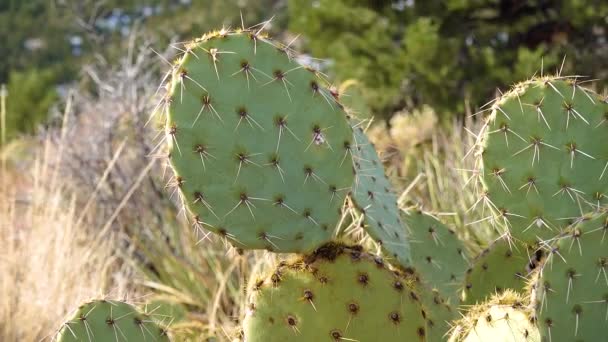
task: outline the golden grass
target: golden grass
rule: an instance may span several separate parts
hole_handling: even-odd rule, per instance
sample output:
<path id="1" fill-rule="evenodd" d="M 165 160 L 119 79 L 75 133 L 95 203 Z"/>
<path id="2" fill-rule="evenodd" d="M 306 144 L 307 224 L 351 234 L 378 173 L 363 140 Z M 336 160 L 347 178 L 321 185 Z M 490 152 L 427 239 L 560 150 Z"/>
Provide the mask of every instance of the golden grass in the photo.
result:
<path id="1" fill-rule="evenodd" d="M 66 191 L 64 183 L 51 166 L 61 160 L 61 154 L 56 154 L 57 148 L 49 141 L 45 141 L 39 149 L 26 151 L 37 155 L 24 165 L 6 165 L 7 153 L 1 153 L 2 164 L 0 174 L 0 341 L 35 341 L 52 339 L 54 331 L 59 327 L 65 315 L 84 300 L 105 295 L 116 297 L 125 296 L 129 289 L 129 274 L 114 252 L 115 237 L 108 234 L 99 239 L 91 234 L 92 229 L 84 229 L 87 222 L 77 223 L 79 212 L 75 204 L 76 194 Z"/>

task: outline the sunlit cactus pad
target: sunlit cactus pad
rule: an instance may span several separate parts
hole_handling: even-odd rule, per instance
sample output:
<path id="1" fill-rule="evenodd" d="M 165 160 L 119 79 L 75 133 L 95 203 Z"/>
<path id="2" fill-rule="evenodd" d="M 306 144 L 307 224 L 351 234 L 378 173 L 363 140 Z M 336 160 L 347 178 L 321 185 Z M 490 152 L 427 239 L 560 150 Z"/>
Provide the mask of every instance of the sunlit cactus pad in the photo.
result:
<path id="1" fill-rule="evenodd" d="M 402 214 L 402 218 L 410 229 L 410 245 L 412 260 L 412 264 L 421 275 L 424 281 L 432 288 L 436 289 L 450 300 L 452 304 L 458 304 L 465 272 L 468 268 L 469 264 L 464 253 L 464 248 L 463 244 L 452 230 L 433 217 L 418 210 L 412 210 L 411 212 Z"/>
<path id="2" fill-rule="evenodd" d="M 364 229 L 382 248 L 388 258 L 393 259 L 395 263 L 404 267 L 410 264 L 410 251 L 407 228 L 401 219 L 396 196 L 392 190 L 392 186 L 385 175 L 384 167 L 374 147 L 366 136 L 362 126 L 364 122 L 350 121 L 355 125 L 354 134 L 355 143 L 352 150 L 354 167 L 356 172 L 352 193 L 354 203 L 364 215 Z"/>
<path id="3" fill-rule="evenodd" d="M 315 254 L 290 262 L 283 262 L 269 275 L 255 279 L 248 288 L 249 294 L 248 312 L 244 322 L 245 340 L 249 342 L 298 341 L 424 341 L 426 335 L 424 319 L 419 296 L 403 278 L 390 271 L 381 259 L 363 252 L 360 248 L 332 244 L 320 248 Z"/>
<path id="4" fill-rule="evenodd" d="M 529 307 L 528 300 L 512 291 L 507 291 L 502 294 L 494 296 L 486 302 L 475 306 L 469 309 L 468 314 L 454 325 L 453 333 L 449 341 L 452 342 L 485 342 L 489 341 L 498 342 L 540 342 L 541 340 L 538 329 L 535 323 L 533 311 Z"/>
<path id="5" fill-rule="evenodd" d="M 463 304 L 470 305 L 483 302 L 495 294 L 500 293 L 509 289 L 522 292 L 534 274 L 538 269 L 545 256 L 544 250 L 534 245 L 529 245 L 515 241 L 505 236 L 495 240 L 474 259 L 472 265 L 466 272 L 464 283 Z"/>
<path id="6" fill-rule="evenodd" d="M 581 86 L 580 81 L 574 78 L 554 77 L 543 77 L 529 80 L 515 86 L 496 101 L 481 136 L 483 150 L 480 163 L 484 190 L 482 202 L 495 212 L 497 221 L 510 227 L 511 233 L 515 238 L 531 242 L 549 239 L 583 213 L 608 204 L 608 143 L 608 104 L 606 99 Z"/>
<path id="7" fill-rule="evenodd" d="M 543 338 L 547 341 L 605 341 L 608 336 L 608 237 L 608 215 L 604 213 L 585 216 L 582 222 L 575 225 L 562 235 L 554 239 L 550 254 L 543 268 L 538 281 L 535 285 L 535 297 L 539 312 L 538 322 Z"/>
<path id="8" fill-rule="evenodd" d="M 127 342 L 159 341 L 169 341 L 166 330 L 157 324 L 154 319 L 148 315 L 140 313 L 136 308 L 129 304 L 117 301 L 105 300 L 96 300 L 81 305 L 69 321 L 63 324 L 57 337 L 57 342 L 88 341 Z"/>
<path id="9" fill-rule="evenodd" d="M 354 179 L 350 149 L 353 145 L 352 130 L 343 111 L 317 73 L 296 63 L 289 48 L 272 41 L 257 31 L 236 32 L 222 31 L 207 35 L 182 47 L 185 52 L 174 68 L 168 97 L 166 131 L 170 149 L 170 160 L 175 172 L 173 184 L 179 188 L 185 203 L 197 224 L 223 236 L 234 245 L 246 249 L 266 249 L 278 252 L 309 252 L 330 239 L 340 218 L 340 209 Z"/>

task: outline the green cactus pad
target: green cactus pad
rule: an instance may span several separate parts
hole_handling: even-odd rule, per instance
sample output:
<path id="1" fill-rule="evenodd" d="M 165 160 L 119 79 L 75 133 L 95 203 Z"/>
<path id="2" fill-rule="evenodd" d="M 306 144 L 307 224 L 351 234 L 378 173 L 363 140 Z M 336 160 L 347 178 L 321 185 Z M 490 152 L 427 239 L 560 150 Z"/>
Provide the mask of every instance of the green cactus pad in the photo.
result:
<path id="1" fill-rule="evenodd" d="M 244 339 L 250 342 L 297 341 L 425 341 L 426 330 L 419 296 L 404 279 L 389 270 L 381 259 L 365 253 L 361 248 L 332 244 L 320 248 L 314 254 L 292 262 L 283 262 L 268 276 L 254 280 L 249 287 L 249 309 L 244 322 Z"/>
<path id="2" fill-rule="evenodd" d="M 571 227 L 569 231 L 556 238 L 538 281 L 534 287 L 538 313 L 538 322 L 543 338 L 547 341 L 605 341 L 608 335 L 608 237 L 608 214 L 586 216 L 582 222 Z"/>
<path id="3" fill-rule="evenodd" d="M 470 267 L 465 255 L 463 243 L 457 237 L 453 231 L 431 216 L 417 210 L 402 214 L 402 219 L 410 229 L 410 245 L 412 264 L 421 275 L 422 279 L 432 288 L 436 289 L 448 299 L 450 303 L 458 303 L 465 272 Z"/>
<path id="4" fill-rule="evenodd" d="M 437 342 L 444 341 L 451 327 L 451 322 L 457 318 L 458 314 L 457 310 L 449 304 L 438 290 L 430 288 L 427 283 L 423 282 L 420 275 L 412 268 L 405 268 L 404 275 L 408 282 L 414 286 L 419 294 L 423 309 L 426 326 L 427 337 L 426 341 L 431 342 Z"/>
<path id="5" fill-rule="evenodd" d="M 454 342 L 464 341 L 465 342 L 541 342 L 539 331 L 534 322 L 534 313 L 528 308 L 527 301 L 519 295 L 510 291 L 506 291 L 505 293 L 491 298 L 488 302 L 472 307 L 464 318 L 455 324 L 452 335 L 449 341 Z"/>
<path id="6" fill-rule="evenodd" d="M 316 73 L 296 63 L 289 49 L 255 32 L 233 32 L 223 31 L 207 35 L 183 47 L 185 53 L 175 66 L 170 86 L 167 110 L 166 135 L 170 151 L 170 161 L 175 173 L 173 182 L 179 189 L 185 204 L 199 225 L 223 236 L 235 246 L 246 249 L 266 249 L 278 252 L 308 252 L 331 239 L 340 218 L 340 210 L 354 180 L 350 148 L 353 143 L 352 130 L 341 107 Z"/>
<path id="7" fill-rule="evenodd" d="M 86 341 L 128 342 L 151 341 L 169 341 L 167 334 L 165 329 L 160 327 L 151 316 L 141 313 L 134 307 L 123 302 L 106 300 L 95 300 L 82 305 L 78 309 L 69 321 L 63 324 L 57 337 L 57 342 Z"/>
<path id="8" fill-rule="evenodd" d="M 474 259 L 471 267 L 466 272 L 463 297 L 463 304 L 470 305 L 483 302 L 496 293 L 500 293 L 508 289 L 516 291 L 522 291 L 526 286 L 533 272 L 538 269 L 539 265 L 542 261 L 544 254 L 543 250 L 531 245 L 527 245 L 515 241 L 506 237 L 501 237 L 493 242 L 489 247 L 485 249 Z"/>
<path id="9" fill-rule="evenodd" d="M 495 222 L 508 225 L 514 238 L 529 242 L 552 238 L 571 222 L 571 218 L 608 204 L 608 144 L 602 143 L 608 140 L 608 103 L 606 99 L 582 87 L 576 79 L 553 77 L 542 77 L 533 79 L 519 84 L 496 101 L 481 134 L 481 176 L 484 187 L 483 202 L 495 212 Z"/>
<path id="10" fill-rule="evenodd" d="M 371 143 L 366 136 L 360 122 L 354 130 L 355 147 L 352 151 L 356 174 L 352 194 L 353 201 L 356 206 L 364 215 L 364 229 L 382 248 L 387 257 L 395 260 L 396 264 L 406 267 L 411 264 L 410 248 L 407 229 L 400 217 L 400 209 L 398 208 L 396 195 L 392 192 L 392 186 L 385 175 L 384 167 Z M 358 122 L 353 119 L 353 123 Z"/>
<path id="11" fill-rule="evenodd" d="M 446 303 L 446 301 L 437 290 L 431 290 L 424 286 L 416 287 L 420 293 L 421 300 L 426 316 L 426 320 L 427 342 L 441 342 L 446 340 L 446 336 L 451 328 L 451 322 L 458 317 L 458 313 L 456 309 Z"/>

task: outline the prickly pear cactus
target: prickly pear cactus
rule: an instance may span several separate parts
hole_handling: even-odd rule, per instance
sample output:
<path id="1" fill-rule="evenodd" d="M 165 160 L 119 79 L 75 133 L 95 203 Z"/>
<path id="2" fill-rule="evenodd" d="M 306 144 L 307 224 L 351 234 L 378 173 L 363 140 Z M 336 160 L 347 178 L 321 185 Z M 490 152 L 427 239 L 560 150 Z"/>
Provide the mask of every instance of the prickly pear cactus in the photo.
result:
<path id="1" fill-rule="evenodd" d="M 464 247 L 453 231 L 433 217 L 418 210 L 414 210 L 409 213 L 402 215 L 402 219 L 410 229 L 410 246 L 412 265 L 421 275 L 422 279 L 432 288 L 436 288 L 441 293 L 453 304 L 458 303 L 465 272 L 468 268 L 469 264 L 464 253 Z"/>
<path id="2" fill-rule="evenodd" d="M 408 282 L 414 286 L 418 291 L 423 312 L 423 316 L 426 322 L 426 341 L 431 342 L 438 342 L 445 341 L 445 338 L 450 330 L 452 321 L 458 318 L 458 311 L 455 306 L 451 305 L 447 301 L 437 289 L 430 288 L 427 283 L 423 282 L 419 273 L 414 268 L 406 268 L 403 273 Z"/>
<path id="3" fill-rule="evenodd" d="M 608 240 L 606 236 L 608 229 L 608 215 L 604 213 L 585 216 L 580 223 L 573 226 L 566 232 L 553 240 L 552 248 L 538 280 L 534 287 L 538 314 L 538 322 L 544 341 L 605 341 L 608 335 Z"/>
<path id="4" fill-rule="evenodd" d="M 515 238 L 529 242 L 550 239 L 569 223 L 569 218 L 577 217 L 600 206 L 606 206 L 608 202 L 608 144 L 602 143 L 608 140 L 608 103 L 606 99 L 582 87 L 576 78 L 552 77 L 543 77 L 529 80 L 516 85 L 495 102 L 481 134 L 480 173 L 483 185 L 482 203 L 495 213 L 494 222 L 509 226 L 511 233 Z"/>
<path id="5" fill-rule="evenodd" d="M 397 204 L 397 198 L 392 190 L 392 186 L 386 177 L 384 167 L 374 147 L 366 136 L 362 126 L 364 122 L 354 119 L 350 122 L 355 126 L 354 133 L 355 146 L 352 150 L 354 166 L 356 173 L 352 194 L 353 202 L 364 215 L 364 229 L 382 248 L 388 259 L 394 259 L 396 264 L 406 267 L 411 263 L 410 249 L 407 228 L 400 218 L 400 210 Z"/>
<path id="6" fill-rule="evenodd" d="M 424 341 L 426 336 L 425 325 L 419 297 L 406 281 L 389 270 L 381 259 L 363 252 L 360 248 L 331 244 L 322 247 L 313 254 L 291 262 L 283 262 L 268 276 L 255 279 L 249 287 L 249 307 L 244 323 L 244 337 L 247 342 L 301 341 Z"/>
<path id="7" fill-rule="evenodd" d="M 534 320 L 534 312 L 528 308 L 527 300 L 514 292 L 507 291 L 502 294 L 491 298 L 488 302 L 472 307 L 466 316 L 455 324 L 450 342 L 485 342 L 489 341 L 502 342 L 541 342 L 540 336 Z"/>
<path id="8" fill-rule="evenodd" d="M 169 341 L 166 330 L 160 326 L 148 315 L 140 313 L 136 308 L 123 302 L 107 300 L 95 300 L 82 305 L 78 309 L 69 321 L 63 324 L 57 337 L 57 342 L 86 341 L 132 342 L 147 341 Z"/>
<path id="9" fill-rule="evenodd" d="M 316 73 L 297 63 L 289 49 L 254 31 L 235 32 L 223 30 L 202 37 L 183 46 L 185 53 L 175 66 L 166 101 L 166 138 L 169 144 L 171 164 L 175 172 L 174 183 L 197 224 L 223 236 L 235 246 L 247 249 L 266 249 L 277 252 L 308 252 L 331 239 L 340 216 L 340 209 L 354 179 L 350 149 L 354 145 L 351 128 L 341 107 Z"/>
<path id="10" fill-rule="evenodd" d="M 451 322 L 458 317 L 458 312 L 454 306 L 448 304 L 445 298 L 436 290 L 432 290 L 425 286 L 421 286 L 419 289 L 421 300 L 425 314 L 426 320 L 427 342 L 440 342 L 445 341 L 447 335 L 451 327 Z"/>
<path id="11" fill-rule="evenodd" d="M 532 275 L 538 268 L 543 259 L 544 251 L 534 246 L 514 241 L 507 236 L 503 236 L 494 241 L 490 246 L 482 251 L 473 261 L 473 265 L 467 270 L 464 283 L 463 304 L 470 305 L 483 302 L 495 294 L 500 293 L 508 289 L 519 292 L 523 291 Z"/>

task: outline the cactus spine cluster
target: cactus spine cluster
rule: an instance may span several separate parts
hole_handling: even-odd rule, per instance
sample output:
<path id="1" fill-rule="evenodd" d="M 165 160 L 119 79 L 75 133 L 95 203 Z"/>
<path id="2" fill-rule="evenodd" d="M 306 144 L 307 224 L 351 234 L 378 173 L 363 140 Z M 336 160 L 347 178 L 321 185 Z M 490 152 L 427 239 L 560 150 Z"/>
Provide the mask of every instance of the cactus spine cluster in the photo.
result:
<path id="1" fill-rule="evenodd" d="M 219 235 L 241 250 L 265 249 L 271 252 L 297 254 L 282 260 L 269 273 L 255 274 L 247 289 L 248 311 L 244 320 L 242 336 L 246 341 L 445 341 L 451 331 L 451 341 L 601 341 L 608 337 L 606 254 L 608 168 L 608 100 L 582 87 L 576 78 L 542 76 L 519 84 L 495 101 L 478 137 L 477 151 L 479 202 L 491 215 L 479 222 L 494 226 L 502 235 L 469 264 L 464 245 L 453 231 L 430 215 L 400 208 L 381 161 L 358 119 L 340 103 L 340 96 L 318 72 L 300 64 L 290 47 L 273 41 L 259 30 L 223 30 L 184 44 L 183 53 L 168 75 L 167 92 L 162 102 L 169 161 L 174 174 L 171 181 L 194 225 Z M 167 339 L 165 330 L 153 325 L 129 305 L 107 301 L 86 304 L 60 331 L 59 341 L 79 340 L 92 333 L 108 340 L 146 341 Z M 352 204 L 360 214 L 362 240 L 354 241 L 341 230 Z M 382 255 L 371 254 L 369 240 L 378 245 Z M 457 322 L 458 309 L 466 312 L 466 318 Z"/>

